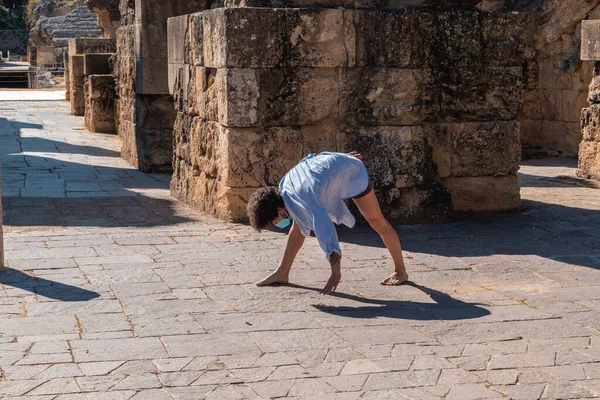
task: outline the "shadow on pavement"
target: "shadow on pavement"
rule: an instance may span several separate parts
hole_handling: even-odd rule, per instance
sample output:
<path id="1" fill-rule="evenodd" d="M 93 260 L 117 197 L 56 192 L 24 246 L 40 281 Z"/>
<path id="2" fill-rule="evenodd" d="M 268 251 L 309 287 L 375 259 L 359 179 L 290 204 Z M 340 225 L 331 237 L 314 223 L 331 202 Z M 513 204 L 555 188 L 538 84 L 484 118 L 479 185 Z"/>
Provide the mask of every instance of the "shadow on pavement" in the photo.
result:
<path id="1" fill-rule="evenodd" d="M 332 292 L 331 296 L 368 304 L 364 306 L 353 307 L 347 306 L 334 306 L 312 305 L 317 309 L 325 313 L 351 318 L 368 319 L 381 317 L 411 320 L 459 320 L 479 318 L 491 314 L 489 310 L 482 307 L 477 303 L 469 303 L 454 298 L 447 294 L 409 281 L 402 285 L 415 287 L 431 297 L 434 303 L 427 303 L 411 301 L 393 300 L 380 300 L 366 298 L 341 292 Z M 319 292 L 322 289 L 293 284 L 287 284 L 286 286 Z"/>
<path id="2" fill-rule="evenodd" d="M 58 141 L 36 136 L 35 130 L 44 130 L 44 125 L 0 118 L 0 159 L 2 163 L 2 179 L 4 222 L 6 226 L 38 226 L 133 227 L 166 226 L 192 221 L 188 218 L 174 199 L 161 195 L 156 196 L 143 194 L 147 192 L 168 190 L 170 176 L 165 174 L 145 174 L 135 169 L 65 160 L 71 158 L 84 160 L 88 157 L 121 157 L 117 151 L 99 147 L 72 144 L 65 141 Z"/>
<path id="3" fill-rule="evenodd" d="M 587 267 L 600 270 L 600 232 L 597 228 L 600 224 L 600 210 L 572 207 L 523 199 L 522 209 L 518 211 L 476 214 L 455 215 L 451 223 L 436 225 L 416 225 L 396 227 L 400 238 L 403 250 L 410 252 L 418 259 L 423 256 L 430 262 L 432 256 L 467 258 L 497 255 L 520 256 L 537 256 L 548 260 L 542 262 L 559 262 Z M 338 229 L 340 241 L 344 243 L 383 248 L 385 247 L 379 236 L 370 227 L 360 226 L 352 229 L 342 227 Z M 528 261 L 513 261 L 528 267 Z"/>
<path id="4" fill-rule="evenodd" d="M 38 277 L 34 277 L 17 270 L 8 268 L 0 268 L 0 284 L 2 284 L 34 293 L 44 297 L 60 301 L 69 302 L 78 302 L 91 300 L 100 296 L 98 293 L 88 290 Z"/>
<path id="5" fill-rule="evenodd" d="M 582 187 L 594 189 L 600 189 L 600 182 L 592 180 L 563 175 L 552 177 L 545 177 L 520 173 L 519 176 L 520 187 L 566 187 L 573 188 Z"/>

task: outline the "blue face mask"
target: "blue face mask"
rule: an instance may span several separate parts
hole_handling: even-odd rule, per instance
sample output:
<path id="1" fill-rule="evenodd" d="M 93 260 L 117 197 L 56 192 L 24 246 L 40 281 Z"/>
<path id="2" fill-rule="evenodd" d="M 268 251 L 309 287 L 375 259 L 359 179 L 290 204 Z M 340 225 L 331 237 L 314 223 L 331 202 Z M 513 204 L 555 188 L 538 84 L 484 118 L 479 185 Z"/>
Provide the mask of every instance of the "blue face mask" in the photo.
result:
<path id="1" fill-rule="evenodd" d="M 283 214 L 283 217 L 281 213 L 280 214 L 281 219 L 277 224 L 276 222 L 275 226 L 281 229 L 283 229 L 289 226 L 292 222 L 292 220 L 287 212 L 287 211 L 282 210 Z"/>
<path id="2" fill-rule="evenodd" d="M 291 224 L 291 218 L 283 218 L 285 219 L 281 219 L 275 226 L 281 229 L 283 229 L 287 227 Z"/>

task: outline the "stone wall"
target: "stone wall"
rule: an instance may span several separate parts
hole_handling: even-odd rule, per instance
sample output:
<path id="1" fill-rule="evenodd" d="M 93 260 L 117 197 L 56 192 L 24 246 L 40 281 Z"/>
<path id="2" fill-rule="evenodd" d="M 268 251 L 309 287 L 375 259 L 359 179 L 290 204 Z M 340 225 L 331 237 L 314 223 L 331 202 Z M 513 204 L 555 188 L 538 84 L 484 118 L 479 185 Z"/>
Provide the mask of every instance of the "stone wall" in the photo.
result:
<path id="1" fill-rule="evenodd" d="M 579 167 L 577 171 L 577 175 L 584 178 L 588 178 L 600 180 L 600 20 L 594 20 L 592 21 L 584 21 L 582 32 L 582 50 L 581 55 L 582 59 L 591 62 L 596 62 L 593 71 L 593 78 L 589 86 L 589 107 L 582 110 L 581 117 L 582 139 L 579 149 Z"/>
<path id="2" fill-rule="evenodd" d="M 27 55 L 27 45 L 29 33 L 30 32 L 26 31 L 0 30 L 0 49 L 6 56 L 6 52 L 9 51 L 16 55 Z"/>
<path id="3" fill-rule="evenodd" d="M 576 157 L 581 139 L 580 117 L 581 109 L 586 107 L 587 86 L 592 77 L 591 73 L 593 65 L 588 61 L 582 62 L 579 57 L 582 20 L 600 17 L 600 0 L 546 0 L 534 2 L 522 2 L 514 8 L 528 12 L 537 20 L 532 25 L 535 29 L 536 62 L 528 67 L 529 77 L 524 107 L 519 117 L 522 125 L 521 139 L 524 155 L 528 157 L 558 156 Z"/>
<path id="4" fill-rule="evenodd" d="M 172 170 L 172 134 L 176 115 L 168 86 L 167 33 L 167 21 L 169 17 L 186 14 L 205 9 L 205 1 L 193 0 L 177 0 L 166 2 L 155 0 L 122 0 L 120 4 L 121 25 L 117 32 L 116 85 L 118 98 L 117 107 L 117 131 L 123 140 L 122 157 L 140 169 L 147 172 L 154 171 L 167 172 Z"/>
<path id="5" fill-rule="evenodd" d="M 389 10 L 222 8 L 169 20 L 169 75 L 178 111 L 174 134 L 172 195 L 225 219 L 244 220 L 247 197 L 260 186 L 277 184 L 285 172 L 310 151 L 362 151 L 386 215 L 395 222 L 443 220 L 454 210 L 495 210 L 519 208 L 520 200 L 516 173 L 520 156 L 518 114 L 523 104 L 526 79 L 522 65 L 532 58 L 527 16 L 453 9 L 411 8 Z"/>
<path id="6" fill-rule="evenodd" d="M 102 30 L 97 26 L 98 22 L 97 15 L 91 11 L 83 4 L 83 0 L 68 2 L 41 0 L 34 8 L 30 34 L 28 57 L 31 64 L 38 66 L 49 66 L 63 63 L 63 54 L 68 51 L 68 40 L 74 38 L 96 38 L 102 36 Z"/>

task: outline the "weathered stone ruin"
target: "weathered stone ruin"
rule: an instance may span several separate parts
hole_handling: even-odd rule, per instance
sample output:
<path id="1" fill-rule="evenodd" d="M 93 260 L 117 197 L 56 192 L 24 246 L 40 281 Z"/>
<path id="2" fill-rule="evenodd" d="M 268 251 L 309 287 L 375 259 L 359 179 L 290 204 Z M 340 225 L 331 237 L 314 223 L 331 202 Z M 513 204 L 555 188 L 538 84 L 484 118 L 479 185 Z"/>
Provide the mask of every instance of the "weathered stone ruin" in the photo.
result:
<path id="1" fill-rule="evenodd" d="M 85 78 L 84 82 L 85 110 L 85 116 L 84 120 L 86 128 L 91 132 L 108 133 L 116 133 L 115 122 L 115 80 L 110 67 L 110 60 L 114 53 L 93 53 L 84 55 L 84 72 Z"/>
<path id="2" fill-rule="evenodd" d="M 531 26 L 534 30 L 535 38 L 535 54 L 536 62 L 528 72 L 531 77 L 531 84 L 527 87 L 524 106 L 519 118 L 522 125 L 521 132 L 521 139 L 524 157 L 557 156 L 576 157 L 581 139 L 581 131 L 579 122 L 581 109 L 586 106 L 587 86 L 591 78 L 592 65 L 589 61 L 581 62 L 579 57 L 581 20 L 597 18 L 600 14 L 599 0 L 539 0 L 516 2 L 512 9 L 530 13 L 534 19 Z"/>
<path id="3" fill-rule="evenodd" d="M 115 41 L 112 39 L 93 39 L 82 38 L 69 40 L 68 63 L 67 97 L 71 104 L 71 111 L 73 115 L 86 116 L 86 93 L 85 88 L 87 75 L 100 74 L 105 75 L 110 74 L 109 59 L 115 50 Z M 99 86 L 95 91 L 87 91 L 91 95 L 97 95 L 99 91 L 104 91 L 107 86 Z M 99 105 L 98 101 L 106 103 L 108 99 L 100 99 L 89 103 Z M 88 57 L 87 64 L 87 70 L 92 74 L 86 74 L 86 57 Z M 91 79 L 95 82 L 101 82 L 96 79 Z M 104 122 L 106 117 L 99 118 Z M 92 56 L 99 53 L 103 54 L 98 56 Z M 113 103 L 111 98 L 110 105 Z"/>
<path id="4" fill-rule="evenodd" d="M 520 156 L 518 113 L 522 108 L 527 80 L 522 66 L 533 56 L 527 34 L 527 15 L 425 7 L 378 10 L 222 8 L 170 20 L 170 71 L 178 112 L 175 126 L 172 195 L 226 219 L 243 220 L 246 200 L 257 187 L 277 184 L 285 172 L 309 152 L 329 151 L 362 151 L 386 213 L 394 221 L 441 220 L 455 211 L 516 209 L 520 203 L 517 173 Z"/>
<path id="5" fill-rule="evenodd" d="M 168 85 L 167 34 L 167 19 L 174 16 L 186 14 L 206 8 L 203 0 L 179 0 L 164 2 L 145 0 L 122 0 L 120 4 L 121 26 L 118 30 L 117 53 L 115 70 L 117 79 L 117 130 L 123 141 L 122 156 L 132 164 L 144 171 L 172 171 L 172 134 L 176 114 Z"/>
<path id="6" fill-rule="evenodd" d="M 526 157 L 553 155 L 574 156 L 582 136 L 578 121 L 591 75 L 589 64 L 579 62 L 580 21 L 600 13 L 599 0 L 531 0 L 415 0 L 346 2 L 338 0 L 312 2 L 289 0 L 281 2 L 179 0 L 166 3 L 149 0 L 121 0 L 114 75 L 116 79 L 116 130 L 123 139 L 122 156 L 143 171 L 173 171 L 172 192 L 175 197 L 226 219 L 243 220 L 245 201 L 258 186 L 277 183 L 285 171 L 307 153 L 326 150 L 363 152 L 386 212 L 394 221 L 443 220 L 453 211 L 518 209 L 520 202 L 516 174 L 522 151 Z M 115 27 L 116 0 L 89 0 L 90 7 L 112 21 L 108 26 Z"/>
<path id="7" fill-rule="evenodd" d="M 86 3 L 90 10 L 98 15 L 98 26 L 103 32 L 104 38 L 115 39 L 117 30 L 119 27 L 121 18 L 119 8 L 119 0 L 87 0 Z"/>
<path id="8" fill-rule="evenodd" d="M 33 66 L 47 67 L 62 66 L 64 55 L 68 49 L 68 40 L 72 38 L 92 38 L 101 36 L 102 32 L 97 25 L 98 16 L 89 10 L 82 0 L 68 2 L 61 0 L 41 0 L 33 7 L 30 19 L 31 31 L 28 52 L 28 60 Z"/>
<path id="9" fill-rule="evenodd" d="M 579 148 L 579 167 L 577 173 L 580 177 L 600 180 L 600 20 L 595 20 L 591 21 L 584 21 L 582 32 L 582 46 L 581 59 L 595 62 L 593 70 L 593 78 L 589 86 L 589 107 L 582 110 L 581 119 L 581 124 L 583 140 L 581 142 Z"/>

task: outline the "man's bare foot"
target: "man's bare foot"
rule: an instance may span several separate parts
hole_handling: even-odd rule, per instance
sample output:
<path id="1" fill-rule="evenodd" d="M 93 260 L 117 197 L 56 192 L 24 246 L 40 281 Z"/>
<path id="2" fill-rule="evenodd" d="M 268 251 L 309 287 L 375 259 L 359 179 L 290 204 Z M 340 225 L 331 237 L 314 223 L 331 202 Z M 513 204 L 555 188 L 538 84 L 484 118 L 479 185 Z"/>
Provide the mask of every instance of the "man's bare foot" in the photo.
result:
<path id="1" fill-rule="evenodd" d="M 257 282 L 256 283 L 257 286 L 268 286 L 268 285 L 280 283 L 281 284 L 287 284 L 289 281 L 289 273 L 279 272 L 281 271 L 277 270 L 265 278 Z"/>
<path id="2" fill-rule="evenodd" d="M 388 285 L 390 286 L 395 285 L 399 285 L 407 281 L 408 279 L 408 274 L 405 272 L 402 274 L 396 272 L 391 275 L 391 276 L 387 278 L 382 281 L 381 282 L 382 285 Z"/>

